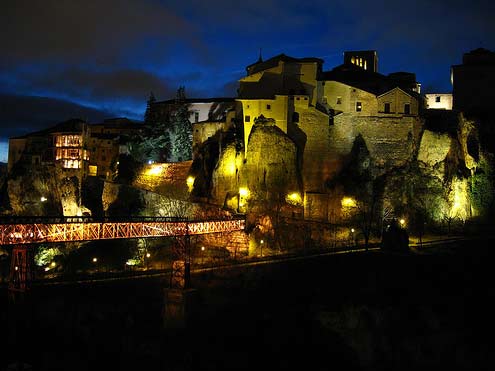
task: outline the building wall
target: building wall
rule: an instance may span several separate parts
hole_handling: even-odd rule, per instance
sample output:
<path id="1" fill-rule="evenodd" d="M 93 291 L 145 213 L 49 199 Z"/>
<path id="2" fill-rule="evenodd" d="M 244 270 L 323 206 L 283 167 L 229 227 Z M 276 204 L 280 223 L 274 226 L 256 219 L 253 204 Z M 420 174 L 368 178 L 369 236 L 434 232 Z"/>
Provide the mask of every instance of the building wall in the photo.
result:
<path id="1" fill-rule="evenodd" d="M 495 92 L 493 88 L 495 85 L 495 65 L 461 65 L 452 67 L 453 99 L 453 107 L 458 110 L 465 112 L 482 112 L 490 110 L 495 100 Z"/>
<path id="2" fill-rule="evenodd" d="M 236 115 L 236 111 L 231 111 L 227 113 L 226 121 L 206 121 L 193 124 L 193 150 L 220 131 L 225 132 L 229 130 L 233 126 Z"/>
<path id="3" fill-rule="evenodd" d="M 303 83 L 309 96 L 311 105 L 315 106 L 319 100 L 317 85 L 317 81 L 316 81 L 318 70 L 318 64 L 314 62 L 309 63 L 302 63 L 300 70 L 300 79 Z"/>
<path id="4" fill-rule="evenodd" d="M 323 190 L 325 181 L 329 179 L 332 173 L 333 165 L 333 160 L 331 156 L 331 145 L 329 116 L 312 107 L 295 106 L 298 111 L 300 120 L 297 126 L 304 134 L 305 140 L 303 152 L 302 169 L 302 176 L 305 191 L 314 192 L 318 192 Z"/>
<path id="5" fill-rule="evenodd" d="M 9 141 L 8 164 L 8 171 L 10 172 L 13 167 L 21 158 L 26 146 L 27 139 L 25 138 L 10 138 Z"/>
<path id="6" fill-rule="evenodd" d="M 323 95 L 322 100 L 325 105 L 326 101 L 326 106 L 336 112 L 352 113 L 357 116 L 365 116 L 374 115 L 378 112 L 377 100 L 375 95 L 360 89 L 335 81 L 326 81 L 323 87 Z M 356 103 L 361 101 L 361 112 L 356 111 Z M 338 102 L 340 97 L 340 104 Z"/>
<path id="7" fill-rule="evenodd" d="M 432 93 L 434 94 L 425 94 L 427 108 L 432 109 L 441 109 L 452 110 L 453 106 L 453 95 L 450 93 L 446 94 L 444 93 L 440 94 L 436 94 Z"/>
<path id="8" fill-rule="evenodd" d="M 112 163 L 116 161 L 119 155 L 119 143 L 117 138 L 105 137 L 91 136 L 89 140 L 89 160 L 90 166 L 96 166 L 96 174 L 92 173 L 90 175 L 106 177 L 110 175 L 112 171 Z"/>
<path id="9" fill-rule="evenodd" d="M 250 134 L 256 118 L 262 115 L 267 118 L 271 118 L 275 120 L 275 124 L 285 133 L 287 133 L 288 107 L 288 96 L 282 96 L 278 95 L 273 99 L 238 99 L 242 104 L 243 112 L 244 118 L 243 116 L 244 138 L 245 150 L 247 150 L 247 146 Z"/>
<path id="10" fill-rule="evenodd" d="M 409 103 L 410 111 L 409 115 L 418 115 L 418 102 L 416 98 L 414 98 L 400 89 L 396 88 L 388 92 L 377 97 L 378 108 L 378 112 L 377 112 L 380 116 L 386 114 L 385 109 L 385 103 L 390 103 L 390 114 L 401 115 L 407 114 L 405 112 L 405 105 Z"/>

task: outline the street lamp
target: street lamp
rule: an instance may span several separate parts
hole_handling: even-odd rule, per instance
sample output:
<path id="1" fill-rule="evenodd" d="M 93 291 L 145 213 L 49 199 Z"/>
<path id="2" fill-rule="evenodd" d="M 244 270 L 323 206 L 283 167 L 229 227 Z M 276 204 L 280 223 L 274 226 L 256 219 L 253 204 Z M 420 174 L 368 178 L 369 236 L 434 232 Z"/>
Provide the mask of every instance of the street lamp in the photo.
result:
<path id="1" fill-rule="evenodd" d="M 399 222 L 402 228 L 403 226 L 404 228 L 405 223 L 405 219 L 401 218 Z"/>
<path id="2" fill-rule="evenodd" d="M 263 257 L 263 247 L 264 241 L 262 238 L 260 242 L 261 252 L 261 257 Z"/>
<path id="3" fill-rule="evenodd" d="M 203 264 L 204 255 L 205 247 L 203 246 L 201 246 L 201 264 Z"/>
<path id="4" fill-rule="evenodd" d="M 96 264 L 98 260 L 95 256 L 94 258 L 93 256 L 92 261 L 96 266 L 97 271 L 98 273 L 98 265 L 96 265 Z"/>
<path id="5" fill-rule="evenodd" d="M 146 270 L 150 269 L 149 268 L 149 259 L 151 255 L 148 251 L 145 255 L 146 266 Z"/>

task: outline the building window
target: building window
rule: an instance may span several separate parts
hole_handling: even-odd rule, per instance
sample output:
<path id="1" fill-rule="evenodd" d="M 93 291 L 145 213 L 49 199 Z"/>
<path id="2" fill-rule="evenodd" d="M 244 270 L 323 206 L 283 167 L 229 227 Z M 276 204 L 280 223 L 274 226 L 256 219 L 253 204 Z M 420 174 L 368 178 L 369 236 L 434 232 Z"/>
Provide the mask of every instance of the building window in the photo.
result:
<path id="1" fill-rule="evenodd" d="M 250 117 L 251 116 L 247 115 L 245 117 L 245 122 L 250 122 Z"/>
<path id="2" fill-rule="evenodd" d="M 337 97 L 336 104 L 339 104 L 339 106 L 342 102 L 342 98 L 341 97 Z"/>
<path id="3" fill-rule="evenodd" d="M 385 103 L 384 106 L 384 112 L 386 113 L 390 113 L 390 103 Z"/>
<path id="4" fill-rule="evenodd" d="M 410 114 L 410 104 L 404 104 L 404 114 Z"/>
<path id="5" fill-rule="evenodd" d="M 356 112 L 361 112 L 362 110 L 362 103 L 360 102 L 356 102 Z"/>
<path id="6" fill-rule="evenodd" d="M 269 104 L 267 104 L 266 107 L 267 110 L 270 110 L 271 109 L 271 105 Z"/>
<path id="7" fill-rule="evenodd" d="M 197 123 L 199 120 L 199 112 L 195 111 L 194 114 L 195 123 Z"/>
<path id="8" fill-rule="evenodd" d="M 440 103 L 441 101 L 441 96 L 436 96 L 435 98 L 435 102 Z"/>

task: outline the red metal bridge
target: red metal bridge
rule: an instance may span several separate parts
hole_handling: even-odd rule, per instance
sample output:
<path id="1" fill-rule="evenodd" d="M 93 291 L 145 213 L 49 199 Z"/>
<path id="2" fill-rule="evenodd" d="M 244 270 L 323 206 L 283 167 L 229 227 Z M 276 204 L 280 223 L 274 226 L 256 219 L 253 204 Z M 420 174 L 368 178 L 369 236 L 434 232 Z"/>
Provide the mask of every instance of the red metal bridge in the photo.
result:
<path id="1" fill-rule="evenodd" d="M 109 219 L 98 221 L 93 221 L 89 218 L 70 217 L 66 218 L 33 218 L 14 218 L 0 220 L 0 245 L 11 245 L 41 243 L 68 242 L 112 239 L 145 238 L 194 235 L 238 231 L 244 229 L 245 219 L 192 220 L 162 217 L 145 217 L 122 219 Z"/>
<path id="2" fill-rule="evenodd" d="M 32 254 L 30 246 L 41 243 L 71 242 L 112 239 L 149 238 L 160 237 L 183 236 L 240 231 L 245 229 L 245 220 L 240 218 L 209 220 L 194 220 L 166 217 L 131 217 L 96 220 L 84 217 L 13 217 L 0 219 L 0 245 L 13 245 L 11 264 L 10 283 L 9 290 L 26 291 L 27 285 L 32 278 L 31 262 Z"/>

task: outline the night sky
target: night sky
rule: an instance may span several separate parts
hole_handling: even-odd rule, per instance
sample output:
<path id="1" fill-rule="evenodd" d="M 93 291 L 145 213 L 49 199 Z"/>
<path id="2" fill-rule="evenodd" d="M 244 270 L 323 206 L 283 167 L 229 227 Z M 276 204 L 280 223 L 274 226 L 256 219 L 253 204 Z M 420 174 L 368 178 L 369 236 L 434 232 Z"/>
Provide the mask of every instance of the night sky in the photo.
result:
<path id="1" fill-rule="evenodd" d="M 147 0 L 18 0 L 3 2 L 0 11 L 0 161 L 6 161 L 5 145 L 8 137 L 24 134 L 73 117 L 83 118 L 93 123 L 107 117 L 123 116 L 141 120 L 150 91 L 160 100 L 172 98 L 179 85 L 185 85 L 187 97 L 235 96 L 236 80 L 245 74 L 245 66 L 257 60 L 260 48 L 265 59 L 281 53 L 296 57 L 318 57 L 325 60 L 324 69 L 330 69 L 342 63 L 342 53 L 346 50 L 378 50 L 380 72 L 408 71 L 415 72 L 424 92 L 450 92 L 450 65 L 461 63 L 463 53 L 479 47 L 495 50 L 495 1 L 447 1 L 418 0 L 407 2 L 386 0 L 378 1 L 326 1 L 261 0 L 240 2 L 223 0 L 193 0 L 173 1 Z"/>

